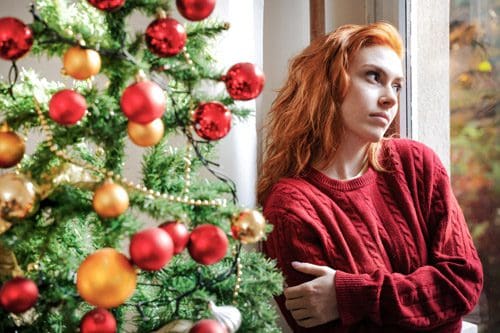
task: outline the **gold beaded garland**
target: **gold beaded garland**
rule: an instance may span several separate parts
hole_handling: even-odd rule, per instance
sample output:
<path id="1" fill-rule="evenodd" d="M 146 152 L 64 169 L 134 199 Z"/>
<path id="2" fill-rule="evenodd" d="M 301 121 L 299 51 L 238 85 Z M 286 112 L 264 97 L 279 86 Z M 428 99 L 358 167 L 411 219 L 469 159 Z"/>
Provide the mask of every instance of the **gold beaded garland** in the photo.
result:
<path id="1" fill-rule="evenodd" d="M 47 135 L 47 141 L 50 150 L 63 159 L 69 162 L 84 168 L 98 173 L 103 175 L 107 175 L 108 178 L 112 178 L 129 188 L 140 192 L 146 195 L 150 195 L 157 199 L 162 199 L 177 203 L 190 204 L 191 199 L 186 196 L 183 197 L 179 196 L 174 196 L 170 194 L 156 192 L 150 193 L 148 188 L 139 184 L 136 184 L 130 181 L 120 181 L 119 175 L 114 175 L 114 173 L 103 168 L 99 168 L 85 162 L 76 160 L 72 158 L 62 150 L 53 142 L 52 133 L 48 125 L 37 101 L 35 99 L 35 108 L 43 130 Z M 227 199 L 223 198 L 212 200 L 211 201 L 205 200 L 195 200 L 193 205 L 200 206 L 209 206 L 226 207 L 227 203 Z"/>

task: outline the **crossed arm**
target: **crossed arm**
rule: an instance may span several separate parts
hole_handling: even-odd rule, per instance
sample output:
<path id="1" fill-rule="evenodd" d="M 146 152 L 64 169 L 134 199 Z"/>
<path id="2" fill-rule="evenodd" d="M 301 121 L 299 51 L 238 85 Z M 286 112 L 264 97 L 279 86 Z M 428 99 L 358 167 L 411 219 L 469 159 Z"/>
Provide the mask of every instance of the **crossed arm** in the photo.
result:
<path id="1" fill-rule="evenodd" d="M 292 262 L 292 267 L 297 271 L 314 276 L 314 279 L 296 286 L 287 288 L 283 291 L 286 298 L 285 306 L 299 325 L 303 327 L 312 327 L 320 325 L 339 318 L 335 287 L 334 282 L 336 271 L 330 267 L 298 262 Z"/>

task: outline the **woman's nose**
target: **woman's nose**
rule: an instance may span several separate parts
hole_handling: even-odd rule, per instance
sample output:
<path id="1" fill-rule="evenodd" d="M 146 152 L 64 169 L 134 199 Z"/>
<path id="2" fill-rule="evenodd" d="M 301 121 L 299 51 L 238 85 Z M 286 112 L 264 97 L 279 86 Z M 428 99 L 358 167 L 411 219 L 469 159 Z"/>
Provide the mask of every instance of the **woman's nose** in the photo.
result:
<path id="1" fill-rule="evenodd" d="M 384 93 L 380 96 L 379 101 L 380 106 L 381 106 L 385 109 L 389 109 L 396 105 L 397 101 L 397 97 L 391 86 L 389 89 L 384 89 Z"/>

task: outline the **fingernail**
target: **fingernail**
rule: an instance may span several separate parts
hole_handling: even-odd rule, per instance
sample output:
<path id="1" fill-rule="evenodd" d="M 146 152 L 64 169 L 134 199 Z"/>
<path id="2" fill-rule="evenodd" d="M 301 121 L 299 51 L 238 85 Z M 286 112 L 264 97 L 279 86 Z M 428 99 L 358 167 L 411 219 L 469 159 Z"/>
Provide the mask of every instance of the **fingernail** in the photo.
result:
<path id="1" fill-rule="evenodd" d="M 291 263 L 293 267 L 295 267 L 299 265 L 301 263 L 297 261 L 292 261 Z"/>

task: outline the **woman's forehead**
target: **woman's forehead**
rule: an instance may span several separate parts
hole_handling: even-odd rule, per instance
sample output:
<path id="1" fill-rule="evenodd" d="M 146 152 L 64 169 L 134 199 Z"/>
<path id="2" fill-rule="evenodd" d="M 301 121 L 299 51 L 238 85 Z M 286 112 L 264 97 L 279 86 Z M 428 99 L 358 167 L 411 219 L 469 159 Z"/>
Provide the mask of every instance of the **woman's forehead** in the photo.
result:
<path id="1" fill-rule="evenodd" d="M 363 67 L 374 66 L 382 69 L 391 76 L 403 78 L 402 62 L 397 53 L 389 47 L 385 46 L 371 46 L 362 48 L 355 54 L 350 65 L 350 70 L 355 70 Z"/>

